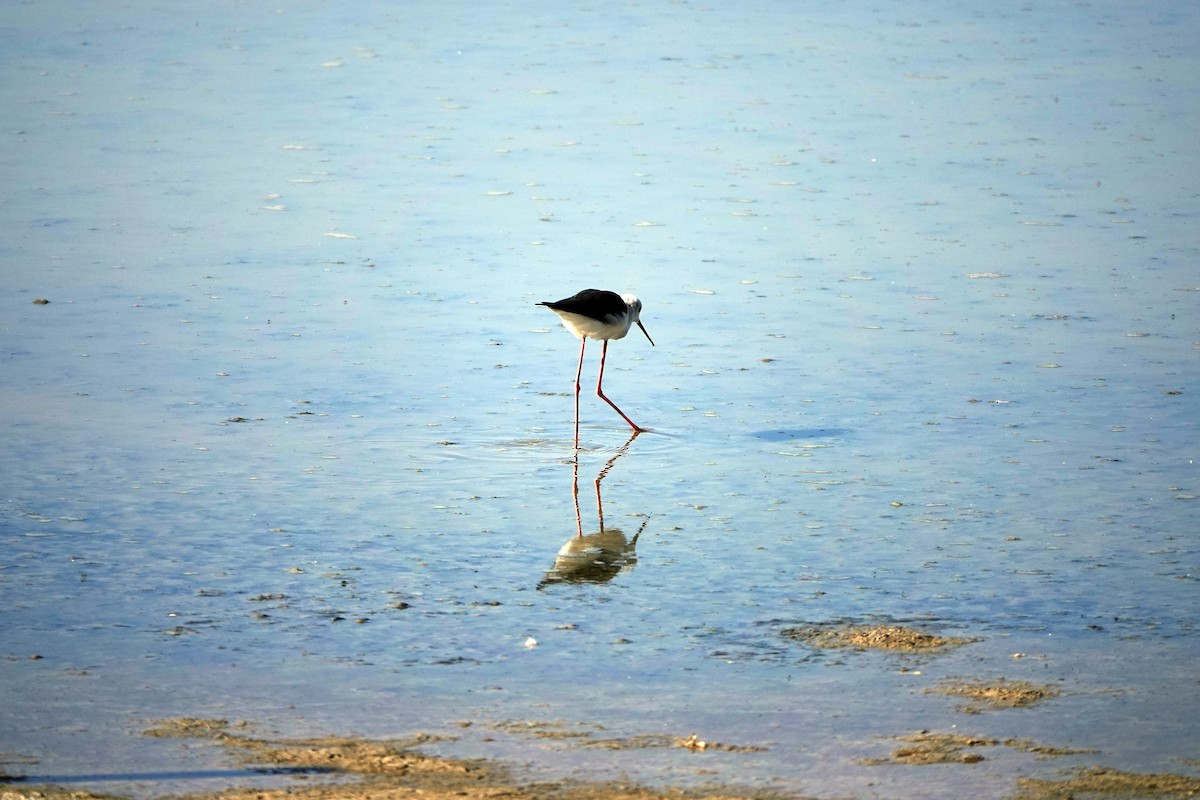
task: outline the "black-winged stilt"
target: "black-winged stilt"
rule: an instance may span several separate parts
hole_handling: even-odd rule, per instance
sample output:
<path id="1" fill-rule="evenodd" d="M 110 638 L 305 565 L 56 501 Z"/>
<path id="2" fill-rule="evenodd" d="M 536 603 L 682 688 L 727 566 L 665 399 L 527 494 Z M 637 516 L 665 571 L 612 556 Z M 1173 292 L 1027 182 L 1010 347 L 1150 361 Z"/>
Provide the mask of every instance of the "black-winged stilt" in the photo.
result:
<path id="1" fill-rule="evenodd" d="M 644 431 L 601 391 L 608 341 L 625 337 L 632 325 L 636 323 L 653 346 L 653 341 L 640 321 L 641 301 L 633 295 L 619 295 L 608 290 L 586 289 L 573 296 L 559 301 L 537 303 L 555 312 L 562 320 L 564 327 L 581 340 L 580 356 L 575 385 L 575 448 L 579 446 L 579 405 L 580 383 L 586 342 L 589 338 L 603 341 L 602 352 L 596 394 L 607 403 L 638 433 Z"/>

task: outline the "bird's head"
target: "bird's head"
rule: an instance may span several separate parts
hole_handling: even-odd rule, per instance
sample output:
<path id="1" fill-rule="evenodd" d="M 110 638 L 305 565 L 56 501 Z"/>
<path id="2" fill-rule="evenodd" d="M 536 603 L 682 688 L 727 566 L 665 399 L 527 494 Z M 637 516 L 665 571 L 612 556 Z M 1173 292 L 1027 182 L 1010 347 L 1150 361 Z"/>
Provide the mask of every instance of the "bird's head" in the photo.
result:
<path id="1" fill-rule="evenodd" d="M 642 302 L 635 296 L 631 294 L 620 295 L 628 307 L 630 317 L 632 322 L 637 324 L 653 347 L 654 343 L 640 320 L 640 314 L 642 310 Z"/>

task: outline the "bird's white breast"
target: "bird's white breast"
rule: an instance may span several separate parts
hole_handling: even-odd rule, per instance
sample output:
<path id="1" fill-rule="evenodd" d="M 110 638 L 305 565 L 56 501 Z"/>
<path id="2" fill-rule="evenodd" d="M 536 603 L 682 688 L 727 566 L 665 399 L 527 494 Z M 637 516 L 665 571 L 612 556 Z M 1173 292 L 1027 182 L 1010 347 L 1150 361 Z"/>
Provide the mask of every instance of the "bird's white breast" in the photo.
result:
<path id="1" fill-rule="evenodd" d="M 615 318 L 610 315 L 607 322 L 594 319 L 590 317 L 572 312 L 556 310 L 566 328 L 579 338 L 606 339 L 612 340 L 624 338 L 628 332 L 631 325 L 631 317 L 627 314 Z"/>

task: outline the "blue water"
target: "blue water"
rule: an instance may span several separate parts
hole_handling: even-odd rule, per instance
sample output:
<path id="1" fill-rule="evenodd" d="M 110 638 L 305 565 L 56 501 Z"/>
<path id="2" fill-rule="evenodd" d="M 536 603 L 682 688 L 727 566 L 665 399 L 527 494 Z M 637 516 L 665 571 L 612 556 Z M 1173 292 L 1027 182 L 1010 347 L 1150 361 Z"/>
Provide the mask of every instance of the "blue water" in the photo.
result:
<path id="1" fill-rule="evenodd" d="M 652 4 L 531 8 L 526 4 L 202 6 L 11 4 L 0 10 L 4 148 L 0 148 L 0 395 L 5 446 L 0 450 L 0 766 L 10 773 L 147 796 L 245 781 L 218 749 L 140 737 L 149 720 L 179 715 L 249 719 L 279 734 L 448 735 L 432 752 L 498 758 L 532 776 L 628 777 L 657 785 L 735 782 L 818 796 L 1007 797 L 1018 778 L 1092 764 L 1142 771 L 1187 771 L 1196 749 L 1200 372 L 1196 12 L 1172 3 L 988 7 L 940 0 L 925 4 Z M 578 346 L 540 302 L 589 286 L 638 293 L 655 347 L 636 335 L 610 347 L 605 391 L 649 433 L 636 437 L 585 385 L 580 461 L 572 463 L 572 383 Z M 979 641 L 934 657 L 816 651 L 781 636 L 787 626 L 841 620 L 906 624 Z M 865 766 L 919 729 L 1037 740 L 1096 752 L 1046 761 L 1001 747 L 980 766 Z M 1017 678 L 1060 687 L 1062 694 L 1035 707 L 964 716 L 953 698 L 923 692 L 947 678 Z M 510 721 L 571 725 L 600 739 L 660 734 L 766 748 L 756 752 L 593 748 L 513 733 Z M 571 537 L 601 529 L 632 540 L 601 580 L 541 584 Z"/>

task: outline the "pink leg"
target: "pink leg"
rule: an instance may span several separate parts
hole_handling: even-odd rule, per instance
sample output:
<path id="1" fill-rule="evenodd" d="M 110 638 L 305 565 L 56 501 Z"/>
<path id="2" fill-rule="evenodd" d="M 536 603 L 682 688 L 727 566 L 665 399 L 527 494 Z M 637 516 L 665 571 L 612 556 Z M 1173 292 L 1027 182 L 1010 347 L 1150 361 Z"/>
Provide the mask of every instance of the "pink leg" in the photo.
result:
<path id="1" fill-rule="evenodd" d="M 602 387 L 602 383 L 608 340 L 604 340 L 602 351 L 602 355 L 597 386 L 597 395 L 612 407 L 631 427 L 636 432 L 641 432 L 644 430 L 635 424 L 619 407 L 603 394 Z"/>
<path id="2" fill-rule="evenodd" d="M 575 383 L 575 447 L 577 451 L 579 447 L 579 405 L 581 386 L 581 376 L 586 344 L 586 338 L 581 338 L 581 347 L 579 363 Z"/>

